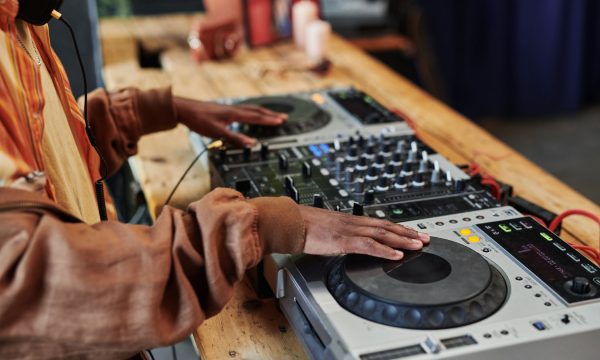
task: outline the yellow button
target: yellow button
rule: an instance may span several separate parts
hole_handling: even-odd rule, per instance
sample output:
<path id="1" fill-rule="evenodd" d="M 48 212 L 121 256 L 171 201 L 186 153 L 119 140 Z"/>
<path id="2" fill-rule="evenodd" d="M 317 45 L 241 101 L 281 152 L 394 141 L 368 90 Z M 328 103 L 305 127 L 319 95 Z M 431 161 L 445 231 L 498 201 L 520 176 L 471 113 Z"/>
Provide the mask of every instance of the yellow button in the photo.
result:
<path id="1" fill-rule="evenodd" d="M 477 236 L 470 236 L 468 239 L 468 241 L 472 243 L 476 243 L 480 241 L 480 238 Z"/>
<path id="2" fill-rule="evenodd" d="M 470 229 L 464 228 L 459 231 L 461 235 L 466 236 L 471 234 L 472 233 Z"/>

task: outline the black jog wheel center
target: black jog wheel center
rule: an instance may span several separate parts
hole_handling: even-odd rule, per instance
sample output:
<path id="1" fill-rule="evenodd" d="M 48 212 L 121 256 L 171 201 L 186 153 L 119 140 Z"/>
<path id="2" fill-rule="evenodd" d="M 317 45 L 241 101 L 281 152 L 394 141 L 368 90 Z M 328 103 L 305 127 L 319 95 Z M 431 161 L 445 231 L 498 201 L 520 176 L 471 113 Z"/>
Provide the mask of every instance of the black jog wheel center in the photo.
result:
<path id="1" fill-rule="evenodd" d="M 503 304 L 507 295 L 507 283 L 499 271 L 476 252 L 456 242 L 433 237 L 429 246 L 418 252 L 407 252 L 404 259 L 397 261 L 389 261 L 363 255 L 348 255 L 335 260 L 327 277 L 327 287 L 339 304 L 356 315 L 382 324 L 405 328 L 420 329 L 441 329 L 461 326 L 481 320 L 495 313 Z"/>

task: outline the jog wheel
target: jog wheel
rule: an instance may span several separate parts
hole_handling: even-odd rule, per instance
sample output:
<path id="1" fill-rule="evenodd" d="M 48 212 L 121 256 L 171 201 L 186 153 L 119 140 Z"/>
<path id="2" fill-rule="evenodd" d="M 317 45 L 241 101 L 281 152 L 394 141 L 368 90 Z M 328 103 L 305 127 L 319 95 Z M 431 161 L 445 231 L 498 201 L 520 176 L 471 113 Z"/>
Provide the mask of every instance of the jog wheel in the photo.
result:
<path id="1" fill-rule="evenodd" d="M 240 124 L 239 131 L 249 136 L 259 139 L 265 139 L 283 136 L 297 135 L 317 130 L 329 124 L 331 120 L 331 115 L 327 112 L 319 107 L 313 102 L 293 97 L 277 96 L 271 97 L 261 97 L 249 99 L 241 102 L 239 104 L 259 105 L 273 111 L 288 114 L 288 120 L 282 125 L 278 127 Z"/>
<path id="2" fill-rule="evenodd" d="M 461 326 L 479 321 L 490 316 L 500 309 L 505 301 L 508 292 L 507 283 L 500 272 L 479 254 L 463 245 L 452 241 L 434 237 L 428 246 L 417 252 L 406 252 L 405 258 L 399 261 L 389 261 L 362 255 L 348 255 L 335 260 L 327 277 L 327 287 L 341 306 L 360 317 L 379 323 L 397 327 L 415 329 L 443 329 Z"/>

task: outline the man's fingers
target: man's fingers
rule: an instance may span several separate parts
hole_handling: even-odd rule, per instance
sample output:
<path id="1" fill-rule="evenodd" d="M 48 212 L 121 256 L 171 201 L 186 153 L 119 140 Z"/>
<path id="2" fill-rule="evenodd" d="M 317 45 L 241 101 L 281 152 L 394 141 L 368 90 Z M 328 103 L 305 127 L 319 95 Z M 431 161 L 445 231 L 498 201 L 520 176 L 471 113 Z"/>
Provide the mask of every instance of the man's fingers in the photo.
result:
<path id="1" fill-rule="evenodd" d="M 258 125 L 277 126 L 282 124 L 287 118 L 286 116 L 279 114 L 271 112 L 265 113 L 250 109 L 238 108 L 233 112 L 232 116 L 232 120 L 247 124 Z"/>
<path id="2" fill-rule="evenodd" d="M 276 112 L 261 106 L 255 105 L 240 105 L 239 108 L 245 109 L 269 116 L 281 117 L 285 119 L 289 118 L 288 117 L 288 114 L 284 113 Z"/>
<path id="3" fill-rule="evenodd" d="M 349 228 L 349 232 L 353 235 L 372 238 L 379 242 L 391 247 L 412 250 L 419 250 L 423 247 L 423 243 L 421 240 L 400 235 L 383 227 L 352 226 L 354 227 Z"/>
<path id="4" fill-rule="evenodd" d="M 256 139 L 247 136 L 241 133 L 235 132 L 228 129 L 225 129 L 225 136 L 226 140 L 232 143 L 236 146 L 239 147 L 254 146 L 256 143 Z"/>
<path id="5" fill-rule="evenodd" d="M 384 245 L 369 237 L 364 237 L 359 236 L 347 238 L 345 250 L 346 253 L 352 253 L 363 254 L 387 259 L 394 260 L 399 260 L 405 255 L 400 251 L 396 250 L 388 246 Z"/>
<path id="6" fill-rule="evenodd" d="M 417 232 L 416 230 L 408 228 L 404 226 L 396 224 L 392 222 L 365 216 L 351 216 L 344 220 L 352 225 L 367 227 L 377 228 L 381 228 L 401 236 L 412 239 L 417 239 L 426 244 L 430 242 L 430 238 L 429 234 Z"/>

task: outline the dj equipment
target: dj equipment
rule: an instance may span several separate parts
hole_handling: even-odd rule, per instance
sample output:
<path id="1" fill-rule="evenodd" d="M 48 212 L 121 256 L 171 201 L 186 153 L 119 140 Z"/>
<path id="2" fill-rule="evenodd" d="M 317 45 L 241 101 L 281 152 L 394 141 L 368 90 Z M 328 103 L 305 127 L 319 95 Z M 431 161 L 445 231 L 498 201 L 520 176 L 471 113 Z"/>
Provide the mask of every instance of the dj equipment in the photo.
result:
<path id="1" fill-rule="evenodd" d="M 391 261 L 360 255 L 334 257 L 270 255 L 259 268 L 309 355 L 316 359 L 345 359 L 382 360 L 406 358 L 425 359 L 495 359 L 518 358 L 547 359 L 563 358 L 596 359 L 596 350 L 590 345 L 600 334 L 600 269 L 555 235 L 511 207 L 503 207 L 476 181 L 418 139 L 402 119 L 391 113 L 366 94 L 349 87 L 309 93 L 221 101 L 225 103 L 252 103 L 290 114 L 289 122 L 281 128 L 238 126 L 238 130 L 259 138 L 261 144 L 254 148 L 213 150 L 210 157 L 212 185 L 236 188 L 247 197 L 288 195 L 298 203 L 359 215 L 386 219 L 428 232 L 432 237 L 431 243 L 418 252 L 407 251 L 401 261 Z M 200 152 L 202 142 L 198 136 L 192 135 L 193 142 Z"/>
<path id="2" fill-rule="evenodd" d="M 261 139 L 261 145 L 254 148 L 212 151 L 211 185 L 235 188 L 247 197 L 288 195 L 300 204 L 311 205 L 356 214 L 386 218 L 395 222 L 499 206 L 493 197 L 461 170 L 412 135 L 412 131 L 402 119 L 387 110 L 369 96 L 355 89 L 348 88 L 301 94 L 223 101 L 229 103 L 258 104 L 273 110 L 289 113 L 289 121 L 279 128 L 252 126 L 240 126 L 238 130 Z M 200 141 L 196 136 L 193 142 L 199 145 Z"/>
<path id="3" fill-rule="evenodd" d="M 311 356 L 316 359 L 351 359 L 372 360 L 405 359 L 597 359 L 597 350 L 594 344 L 600 334 L 600 269 L 555 235 L 530 218 L 524 217 L 510 206 L 407 222 L 403 225 L 422 228 L 432 235 L 431 244 L 418 252 L 406 251 L 405 258 L 399 261 L 390 261 L 357 255 L 338 257 L 296 256 L 274 255 L 266 266 L 269 281 L 279 299 L 281 307 Z"/>

